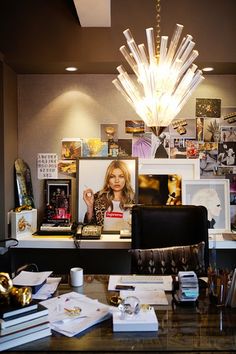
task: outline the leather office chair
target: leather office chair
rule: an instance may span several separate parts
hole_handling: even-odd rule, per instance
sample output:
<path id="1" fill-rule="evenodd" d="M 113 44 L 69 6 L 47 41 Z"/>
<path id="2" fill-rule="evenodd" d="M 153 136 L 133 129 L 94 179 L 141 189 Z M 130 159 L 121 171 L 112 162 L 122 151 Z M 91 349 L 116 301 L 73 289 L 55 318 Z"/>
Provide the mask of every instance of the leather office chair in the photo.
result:
<path id="1" fill-rule="evenodd" d="M 204 272 L 202 268 L 199 273 L 205 273 L 209 264 L 208 230 L 207 209 L 203 206 L 194 206 L 190 205 L 172 206 L 148 205 L 135 205 L 132 209 L 132 248 L 131 273 L 140 273 L 136 263 L 142 263 L 142 257 L 146 262 L 147 254 L 142 254 L 136 250 L 152 249 L 150 250 L 169 248 L 175 246 L 180 246 L 203 245 L 202 254 L 202 260 L 204 263 Z M 191 246 L 190 254 L 193 251 L 194 258 L 199 249 L 195 247 L 193 250 Z M 155 261 L 156 254 L 152 252 L 152 266 Z M 180 252 L 186 251 L 187 247 L 182 247 Z M 142 269 L 143 273 L 147 272 L 147 267 Z M 186 270 L 193 270 L 197 273 L 196 269 L 189 269 L 186 266 Z M 154 272 L 151 266 L 152 270 L 150 272 Z M 160 254 L 157 256 L 160 258 Z M 176 273 L 178 271 L 177 266 Z M 161 258 L 163 255 L 162 251 Z"/>

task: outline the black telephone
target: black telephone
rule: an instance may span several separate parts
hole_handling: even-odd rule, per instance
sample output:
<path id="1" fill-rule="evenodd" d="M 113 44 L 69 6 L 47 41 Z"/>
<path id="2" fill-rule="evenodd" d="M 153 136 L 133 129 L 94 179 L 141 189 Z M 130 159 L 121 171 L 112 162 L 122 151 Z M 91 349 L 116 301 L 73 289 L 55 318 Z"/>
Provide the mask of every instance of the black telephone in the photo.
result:
<path id="1" fill-rule="evenodd" d="M 100 239 L 101 237 L 102 227 L 97 225 L 87 225 L 79 224 L 77 228 L 76 238 L 79 239 L 88 239 L 86 240 L 92 239 L 90 240 Z"/>

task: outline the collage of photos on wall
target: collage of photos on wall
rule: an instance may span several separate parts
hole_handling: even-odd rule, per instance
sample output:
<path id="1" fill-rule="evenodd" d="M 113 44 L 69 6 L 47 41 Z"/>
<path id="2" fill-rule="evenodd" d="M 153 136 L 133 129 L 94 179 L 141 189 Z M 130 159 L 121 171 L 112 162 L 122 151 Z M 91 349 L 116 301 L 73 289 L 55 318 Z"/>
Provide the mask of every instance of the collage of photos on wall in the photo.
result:
<path id="1" fill-rule="evenodd" d="M 230 185 L 230 205 L 231 223 L 236 225 L 236 107 L 226 107 L 221 105 L 221 99 L 215 98 L 197 98 L 195 106 L 195 117 L 185 117 L 176 119 L 157 136 L 153 132 L 150 128 L 146 127 L 143 121 L 138 119 L 125 121 L 124 127 L 118 126 L 118 124 L 100 124 L 100 136 L 96 138 L 63 138 L 61 142 L 61 158 L 59 161 L 59 172 L 65 174 L 76 175 L 76 158 L 81 157 L 136 157 L 144 159 L 160 158 L 173 159 L 199 159 L 200 163 L 200 179 L 223 178 L 229 179 Z M 121 128 L 130 137 L 120 139 L 118 132 Z"/>

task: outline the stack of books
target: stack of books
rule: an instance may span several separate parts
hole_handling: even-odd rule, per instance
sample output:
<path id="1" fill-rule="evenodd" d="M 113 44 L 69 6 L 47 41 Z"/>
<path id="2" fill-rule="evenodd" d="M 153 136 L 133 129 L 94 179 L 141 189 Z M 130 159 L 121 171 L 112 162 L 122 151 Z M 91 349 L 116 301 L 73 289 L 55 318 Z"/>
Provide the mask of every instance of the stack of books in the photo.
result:
<path id="1" fill-rule="evenodd" d="M 16 346 L 20 345 L 51 335 L 51 331 L 49 322 L 48 317 L 48 309 L 39 303 L 32 301 L 29 305 L 22 307 L 18 307 L 6 306 L 0 308 L 0 352 Z"/>

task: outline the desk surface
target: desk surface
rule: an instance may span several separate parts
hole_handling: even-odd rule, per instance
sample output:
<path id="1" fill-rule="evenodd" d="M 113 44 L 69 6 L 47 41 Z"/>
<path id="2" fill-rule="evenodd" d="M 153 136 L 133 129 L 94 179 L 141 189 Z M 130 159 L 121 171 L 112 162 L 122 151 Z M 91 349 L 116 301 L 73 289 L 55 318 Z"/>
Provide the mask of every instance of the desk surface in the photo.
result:
<path id="1" fill-rule="evenodd" d="M 226 353 L 236 351 L 236 309 L 224 308 L 218 308 L 213 305 L 209 305 L 208 298 L 205 292 L 200 296 L 199 307 L 186 306 L 184 307 L 160 306 L 156 308 L 159 324 L 159 328 L 158 332 L 145 332 L 113 333 L 111 319 L 105 321 L 87 330 L 76 337 L 69 338 L 56 333 L 49 337 L 8 350 L 14 353 L 25 352 L 31 351 L 31 353 L 46 352 L 67 353 L 71 352 L 84 353 L 92 352 L 109 353 L 113 352 L 120 353 L 136 352 L 143 353 L 151 352 L 154 353 L 172 352 L 199 353 L 215 353 L 219 351 Z M 111 294 L 107 290 L 108 280 L 108 276 L 97 275 L 95 276 L 86 276 L 83 287 L 76 289 L 80 292 L 97 299 L 106 304 Z M 72 290 L 67 285 L 60 285 L 59 292 L 62 293 Z"/>

